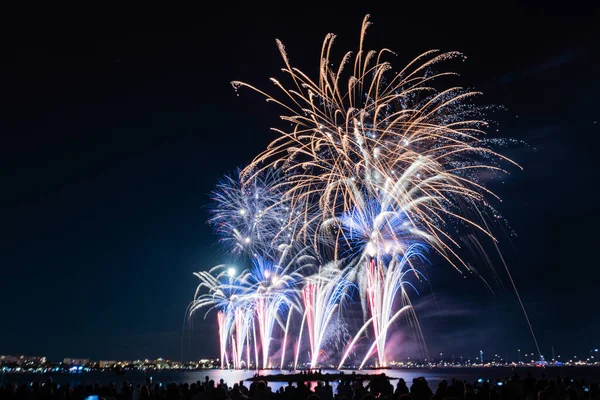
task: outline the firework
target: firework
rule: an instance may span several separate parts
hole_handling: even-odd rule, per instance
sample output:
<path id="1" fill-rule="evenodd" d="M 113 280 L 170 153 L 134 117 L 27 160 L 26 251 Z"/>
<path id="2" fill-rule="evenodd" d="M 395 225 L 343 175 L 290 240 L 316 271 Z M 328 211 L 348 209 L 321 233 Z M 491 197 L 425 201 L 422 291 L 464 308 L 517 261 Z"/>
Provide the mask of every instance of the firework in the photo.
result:
<path id="1" fill-rule="evenodd" d="M 242 368 L 244 361 L 244 346 L 246 351 L 246 356 L 245 365 L 247 368 L 250 364 L 250 349 L 249 342 L 250 330 L 254 313 L 253 305 L 249 303 L 245 303 L 244 306 L 237 307 L 234 312 L 234 325 L 235 331 L 232 352 L 234 356 L 234 368 Z"/>
<path id="2" fill-rule="evenodd" d="M 373 317 L 372 322 L 374 338 L 374 348 L 376 349 L 378 365 L 386 367 L 385 349 L 387 333 L 390 326 L 406 307 L 411 304 L 403 286 L 408 285 L 412 286 L 406 278 L 412 274 L 415 269 L 408 267 L 410 258 L 421 257 L 420 249 L 415 245 L 409 245 L 401 259 L 393 258 L 387 263 L 384 257 L 371 258 L 367 263 L 366 270 L 366 295 L 371 316 Z M 398 292 L 400 290 L 402 306 L 399 311 L 393 314 L 393 309 Z M 362 363 L 361 367 L 370 355 L 371 348 Z"/>
<path id="3" fill-rule="evenodd" d="M 291 87 L 272 79 L 281 96 L 274 96 L 245 83 L 233 81 L 234 88 L 249 87 L 283 108 L 282 120 L 290 126 L 289 130 L 274 129 L 279 136 L 244 169 L 220 182 L 213 194 L 212 224 L 226 246 L 253 259 L 253 267 L 231 282 L 216 274 L 198 274 L 208 292 L 197 297 L 191 308 L 219 309 L 220 330 L 227 333 L 220 342 L 222 355 L 230 345 L 235 365 L 240 366 L 243 347 L 249 364 L 251 336 L 254 343 L 255 362 L 265 367 L 270 366 L 270 346 L 276 326 L 284 333 L 280 364 L 283 368 L 290 327 L 296 311 L 301 322 L 293 361 L 297 364 L 304 333 L 308 338 L 311 365 L 316 365 L 323 352 L 332 321 L 339 314 L 351 280 L 357 281 L 365 322 L 345 349 L 340 367 L 364 335 L 373 336 L 361 366 L 375 353 L 377 365 L 386 365 L 385 349 L 389 328 L 401 315 L 414 315 L 407 289 L 416 281 L 424 279 L 419 271 L 430 251 L 438 254 L 460 272 L 477 272 L 459 255 L 460 230 L 496 241 L 485 218 L 492 209 L 486 199 L 495 195 L 487 189 L 479 176 L 503 174 L 507 165 L 518 165 L 494 150 L 484 136 L 486 107 L 476 106 L 472 100 L 479 93 L 453 86 L 439 87 L 453 73 L 436 71 L 443 61 L 463 58 L 460 53 L 433 50 L 423 53 L 394 74 L 387 59 L 391 50 L 365 51 L 364 38 L 369 24 L 368 15 L 362 25 L 358 52 L 346 54 L 335 69 L 330 56 L 335 35 L 327 35 L 323 43 L 317 80 L 293 67 L 281 42 L 277 41 Z M 236 335 L 228 342 L 232 329 Z"/>
<path id="4" fill-rule="evenodd" d="M 451 249 L 457 245 L 443 225 L 447 219 L 457 220 L 492 237 L 488 229 L 474 219 L 463 215 L 462 209 L 485 207 L 484 194 L 491 194 L 477 179 L 475 172 L 483 170 L 502 171 L 499 161 L 513 162 L 490 149 L 481 137 L 487 122 L 482 119 L 480 109 L 469 102 L 477 93 L 453 86 L 439 91 L 432 84 L 453 73 L 432 71 L 442 61 L 462 57 L 458 52 L 440 53 L 434 50 L 423 53 L 396 74 L 389 73 L 392 67 L 384 58 L 389 49 L 368 52 L 363 49 L 364 36 L 369 23 L 367 15 L 363 23 L 359 48 L 352 62 L 348 52 L 336 70 L 329 57 L 335 35 L 327 35 L 323 44 L 318 81 L 313 81 L 304 73 L 292 67 L 282 43 L 278 44 L 285 66 L 284 70 L 291 78 L 294 88 L 288 89 L 276 79 L 271 80 L 282 92 L 282 100 L 238 80 L 233 82 L 235 88 L 248 87 L 266 96 L 267 100 L 282 106 L 287 113 L 280 118 L 292 125 L 289 131 L 273 129 L 280 134 L 241 174 L 245 182 L 270 169 L 280 169 L 285 177 L 285 196 L 292 202 L 312 205 L 319 208 L 319 222 L 338 217 L 360 206 L 362 192 L 376 194 L 381 190 L 387 191 L 389 207 L 403 211 L 408 219 L 417 221 L 434 246 L 456 267 L 469 268 Z M 306 237 L 306 224 L 298 224 L 295 231 L 297 240 Z M 314 223 L 315 213 L 308 206 L 302 220 Z M 343 80 L 343 69 L 353 66 L 349 79 Z"/>
<path id="5" fill-rule="evenodd" d="M 380 190 L 377 194 L 357 196 L 360 201 L 355 209 L 336 218 L 325 221 L 323 226 L 326 230 L 331 224 L 337 224 L 341 229 L 345 251 L 350 259 L 356 260 L 357 275 L 365 318 L 371 316 L 375 348 L 379 365 L 386 366 L 385 351 L 387 331 L 391 323 L 392 313 L 396 300 L 398 290 L 402 291 L 402 306 L 408 305 L 409 301 L 404 290 L 404 285 L 413 285 L 405 278 L 409 272 L 418 278 L 423 277 L 415 266 L 426 261 L 424 254 L 426 250 L 429 236 L 418 227 L 407 217 L 405 212 L 394 210 L 390 205 L 390 198 L 387 191 Z M 382 196 L 382 201 L 376 198 Z"/>
<path id="6" fill-rule="evenodd" d="M 209 222 L 220 237 L 222 244 L 237 254 L 245 253 L 251 256 L 269 252 L 273 248 L 284 242 L 290 242 L 288 234 L 282 232 L 284 226 L 289 218 L 289 206 L 281 202 L 283 194 L 277 187 L 283 178 L 272 170 L 268 170 L 261 174 L 253 177 L 250 181 L 244 184 L 239 180 L 239 169 L 235 174 L 226 176 L 218 183 L 217 187 L 211 194 L 213 205 Z"/>
<path id="7" fill-rule="evenodd" d="M 231 328 L 232 318 L 233 313 L 229 310 L 224 311 L 217 311 L 217 322 L 219 338 L 220 347 L 220 351 L 221 369 L 229 365 L 227 353 L 227 345 L 229 333 Z"/>
<path id="8" fill-rule="evenodd" d="M 299 354 L 301 346 L 302 332 L 305 325 L 306 326 L 309 338 L 311 359 L 310 364 L 313 369 L 317 365 L 319 354 L 321 353 L 323 344 L 327 338 L 325 336 L 328 332 L 328 327 L 331 321 L 342 302 L 348 295 L 348 291 L 351 286 L 348 276 L 350 272 L 348 269 L 340 271 L 335 263 L 321 267 L 316 274 L 305 278 L 304 286 L 302 290 L 302 299 L 304 308 L 303 317 L 298 336 L 298 341 L 294 365 L 297 366 Z"/>
<path id="9" fill-rule="evenodd" d="M 287 329 L 290 323 L 284 323 L 284 315 L 291 313 L 293 309 L 297 309 L 298 284 L 302 279 L 302 274 L 293 270 L 299 257 L 295 257 L 286 261 L 287 251 L 283 250 L 281 256 L 276 262 L 268 258 L 260 257 L 253 259 L 253 267 L 243 278 L 246 286 L 251 287 L 251 292 L 248 297 L 254 304 L 262 352 L 262 368 L 270 368 L 269 350 L 274 328 L 276 323 L 284 330 L 284 338 L 287 337 Z"/>
<path id="10" fill-rule="evenodd" d="M 397 73 L 391 73 L 391 64 L 384 59 L 389 50 L 365 51 L 363 47 L 365 33 L 369 23 L 367 15 L 363 23 L 359 48 L 354 57 L 348 52 L 335 70 L 329 57 L 335 36 L 327 35 L 323 44 L 318 80 L 313 80 L 306 74 L 292 66 L 282 43 L 277 41 L 285 66 L 284 71 L 291 79 L 293 87 L 289 89 L 276 79 L 271 80 L 281 92 L 281 97 L 272 96 L 246 83 L 233 81 L 234 88 L 249 87 L 285 109 L 281 118 L 292 126 L 289 130 L 273 129 L 280 135 L 242 171 L 241 179 L 250 181 L 267 169 L 282 170 L 285 184 L 279 186 L 292 206 L 304 203 L 304 214 L 294 220 L 302 219 L 303 223 L 295 225 L 294 240 L 311 241 L 316 248 L 322 245 L 326 230 L 334 260 L 346 257 L 354 260 L 362 272 L 358 274 L 366 320 L 371 314 L 379 363 L 385 363 L 385 339 L 395 295 L 406 281 L 402 279 L 408 268 L 418 275 L 408 252 L 415 253 L 415 241 L 433 249 L 458 270 L 472 270 L 457 253 L 458 243 L 452 232 L 457 224 L 478 231 L 495 240 L 485 221 L 479 218 L 488 206 L 484 196 L 494 196 L 478 178 L 479 171 L 504 172 L 502 163 L 517 164 L 488 147 L 490 142 L 483 139 L 484 129 L 488 123 L 482 117 L 485 108 L 475 106 L 471 101 L 478 93 L 458 87 L 436 88 L 433 84 L 454 73 L 434 71 L 440 62 L 463 57 L 460 53 L 432 50 L 420 55 Z M 350 69 L 349 78 L 344 78 L 344 69 Z"/>
<path id="11" fill-rule="evenodd" d="M 205 317 L 212 309 L 218 309 L 217 315 L 221 368 L 228 364 L 227 347 L 233 328 L 235 327 L 236 340 L 231 340 L 235 347 L 232 356 L 236 368 L 240 365 L 242 344 L 248 333 L 249 326 L 244 321 L 242 315 L 251 315 L 252 304 L 249 300 L 250 290 L 245 281 L 235 276 L 235 269 L 227 265 L 219 265 L 210 270 L 194 273 L 200 280 L 194 299 L 188 309 L 189 316 L 201 309 L 206 309 Z M 203 289 L 207 291 L 202 293 Z"/>

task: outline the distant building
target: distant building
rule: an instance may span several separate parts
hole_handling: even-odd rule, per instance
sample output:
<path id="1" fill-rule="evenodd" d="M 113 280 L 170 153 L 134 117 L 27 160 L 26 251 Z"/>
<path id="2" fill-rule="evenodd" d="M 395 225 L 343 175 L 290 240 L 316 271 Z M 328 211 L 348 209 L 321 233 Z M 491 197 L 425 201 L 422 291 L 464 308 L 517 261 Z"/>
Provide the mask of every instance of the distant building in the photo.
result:
<path id="1" fill-rule="evenodd" d="M 117 361 L 110 361 L 102 360 L 98 362 L 100 368 L 110 368 L 116 365 L 114 364 L 117 364 Z"/>
<path id="2" fill-rule="evenodd" d="M 20 356 L 21 364 L 21 365 L 26 366 L 37 366 L 46 364 L 47 360 L 46 357 L 34 356 Z"/>
<path id="3" fill-rule="evenodd" d="M 19 358 L 15 356 L 9 355 L 0 355 L 0 365 L 11 364 L 19 364 Z"/>
<path id="4" fill-rule="evenodd" d="M 46 357 L 34 356 L 26 356 L 22 355 L 18 356 L 8 355 L 0 355 L 0 365 L 5 364 L 15 364 L 21 366 L 40 366 L 46 364 L 47 360 Z"/>
<path id="5" fill-rule="evenodd" d="M 83 366 L 89 364 L 90 360 L 88 359 L 65 358 L 64 358 L 63 361 L 64 364 L 75 366 Z"/>

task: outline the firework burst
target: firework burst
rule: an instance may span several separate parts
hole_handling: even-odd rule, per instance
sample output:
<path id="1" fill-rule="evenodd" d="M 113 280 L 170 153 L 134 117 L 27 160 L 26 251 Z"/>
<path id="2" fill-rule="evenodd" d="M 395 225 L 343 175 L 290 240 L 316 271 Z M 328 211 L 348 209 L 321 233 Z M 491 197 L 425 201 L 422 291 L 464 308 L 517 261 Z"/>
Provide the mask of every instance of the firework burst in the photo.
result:
<path id="1" fill-rule="evenodd" d="M 226 176 L 220 181 L 211 196 L 213 204 L 211 211 L 212 216 L 209 221 L 221 239 L 222 244 L 237 254 L 244 253 L 252 255 L 263 253 L 278 245 L 277 238 L 287 238 L 287 235 L 281 233 L 284 222 L 288 219 L 289 209 L 281 202 L 282 194 L 276 187 L 282 178 L 276 173 L 271 170 L 255 176 L 246 185 L 239 181 L 239 169 L 235 174 Z"/>
<path id="2" fill-rule="evenodd" d="M 286 113 L 280 117 L 293 126 L 287 131 L 273 129 L 280 135 L 242 171 L 242 179 L 249 182 L 265 170 L 280 169 L 285 177 L 284 195 L 293 204 L 310 205 L 319 209 L 319 214 L 306 207 L 304 215 L 293 218 L 304 223 L 295 224 L 294 237 L 298 240 L 307 240 L 310 233 L 307 228 L 361 207 L 362 193 L 376 194 L 386 191 L 388 207 L 403 211 L 408 219 L 416 221 L 435 248 L 456 267 L 469 268 L 452 249 L 459 246 L 444 227 L 447 220 L 457 220 L 493 238 L 492 232 L 475 219 L 464 215 L 465 209 L 476 210 L 486 207 L 484 195 L 495 196 L 477 180 L 474 171 L 487 170 L 497 173 L 502 171 L 501 162 L 515 163 L 486 146 L 487 142 L 481 139 L 488 122 L 481 118 L 481 109 L 471 104 L 471 99 L 479 93 L 456 87 L 437 89 L 432 85 L 453 72 L 432 72 L 440 62 L 462 57 L 458 52 L 441 53 L 434 49 L 422 54 L 397 73 L 391 73 L 391 64 L 383 59 L 391 50 L 367 51 L 363 49 L 364 36 L 369 23 L 367 15 L 363 23 L 359 48 L 351 62 L 352 53 L 347 53 L 336 70 L 329 58 L 335 35 L 328 35 L 323 43 L 318 80 L 313 80 L 291 65 L 283 44 L 277 42 L 286 67 L 282 70 L 291 77 L 293 88 L 288 89 L 276 79 L 271 80 L 282 93 L 280 99 L 245 83 L 233 81 L 234 88 L 248 87 L 266 96 L 267 100 L 283 107 Z M 318 242 L 317 230 L 312 229 L 313 242 Z M 349 78 L 344 80 L 344 70 L 350 68 Z"/>

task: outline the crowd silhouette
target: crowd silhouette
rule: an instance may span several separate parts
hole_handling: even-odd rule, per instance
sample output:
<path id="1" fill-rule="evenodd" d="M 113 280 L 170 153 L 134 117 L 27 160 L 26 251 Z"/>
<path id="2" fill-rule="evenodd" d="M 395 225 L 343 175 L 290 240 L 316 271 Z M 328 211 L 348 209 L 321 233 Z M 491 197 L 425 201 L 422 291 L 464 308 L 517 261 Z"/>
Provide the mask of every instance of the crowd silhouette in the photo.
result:
<path id="1" fill-rule="evenodd" d="M 299 382 L 291 382 L 275 391 L 258 375 L 249 386 L 241 381 L 230 386 L 222 380 L 215 382 L 207 377 L 203 382 L 187 383 L 153 383 L 148 378 L 145 383 L 131 384 L 125 381 L 120 385 L 113 384 L 105 385 L 95 384 L 71 386 L 56 384 L 50 377 L 41 382 L 31 382 L 19 384 L 6 384 L 0 388 L 0 400 L 373 400 L 377 399 L 390 400 L 585 400 L 600 399 L 600 390 L 597 384 L 587 385 L 584 381 L 570 378 L 547 379 L 543 374 L 537 379 L 530 372 L 523 380 L 517 373 L 511 378 L 492 381 L 480 379 L 472 383 L 460 380 L 441 380 L 433 390 L 425 378 L 414 378 L 410 387 L 402 378 L 394 385 L 383 375 L 375 375 L 367 382 L 346 380 L 339 382 L 335 391 L 328 381 L 318 381 L 314 384 Z"/>

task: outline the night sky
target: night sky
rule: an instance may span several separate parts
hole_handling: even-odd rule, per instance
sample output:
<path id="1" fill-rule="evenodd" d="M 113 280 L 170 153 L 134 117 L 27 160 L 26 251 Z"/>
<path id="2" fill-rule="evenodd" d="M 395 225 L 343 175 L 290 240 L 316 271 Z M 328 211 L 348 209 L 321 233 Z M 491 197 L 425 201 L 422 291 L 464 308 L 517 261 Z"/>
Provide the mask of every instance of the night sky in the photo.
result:
<path id="1" fill-rule="evenodd" d="M 278 109 L 250 91 L 235 93 L 228 82 L 239 79 L 270 90 L 269 76 L 283 77 L 275 38 L 282 39 L 293 63 L 313 77 L 317 70 L 322 39 L 329 32 L 337 33 L 336 56 L 357 48 L 362 17 L 370 12 L 374 24 L 367 35 L 366 48 L 388 47 L 398 54 L 389 60 L 398 68 L 429 48 L 461 51 L 469 58 L 459 66 L 461 84 L 484 91 L 483 101 L 507 107 L 495 115 L 500 135 L 524 141 L 505 151 L 525 168 L 491 185 L 504 201 L 495 204 L 518 236 L 499 235 L 503 252 L 532 321 L 543 354 L 548 358 L 553 344 L 558 354 L 585 356 L 600 343 L 598 241 L 597 184 L 600 140 L 599 11 L 565 2 L 554 8 L 544 2 L 523 5 L 445 2 L 446 6 L 395 1 L 350 8 L 347 2 L 293 3 L 267 7 L 257 2 L 215 2 L 205 9 L 28 9 L 3 12 L 0 87 L 1 100 L 0 195 L 0 353 L 100 359 L 164 358 L 187 359 L 218 355 L 215 326 L 199 317 L 184 329 L 185 308 L 192 298 L 197 282 L 191 273 L 233 260 L 219 246 L 207 223 L 208 195 L 219 177 L 248 162 L 274 137 L 268 127 L 281 126 Z M 536 349 L 507 278 L 492 297 L 477 280 L 465 280 L 441 261 L 429 269 L 432 288 L 415 297 L 430 352 L 473 356 L 481 350 L 511 358 Z"/>

